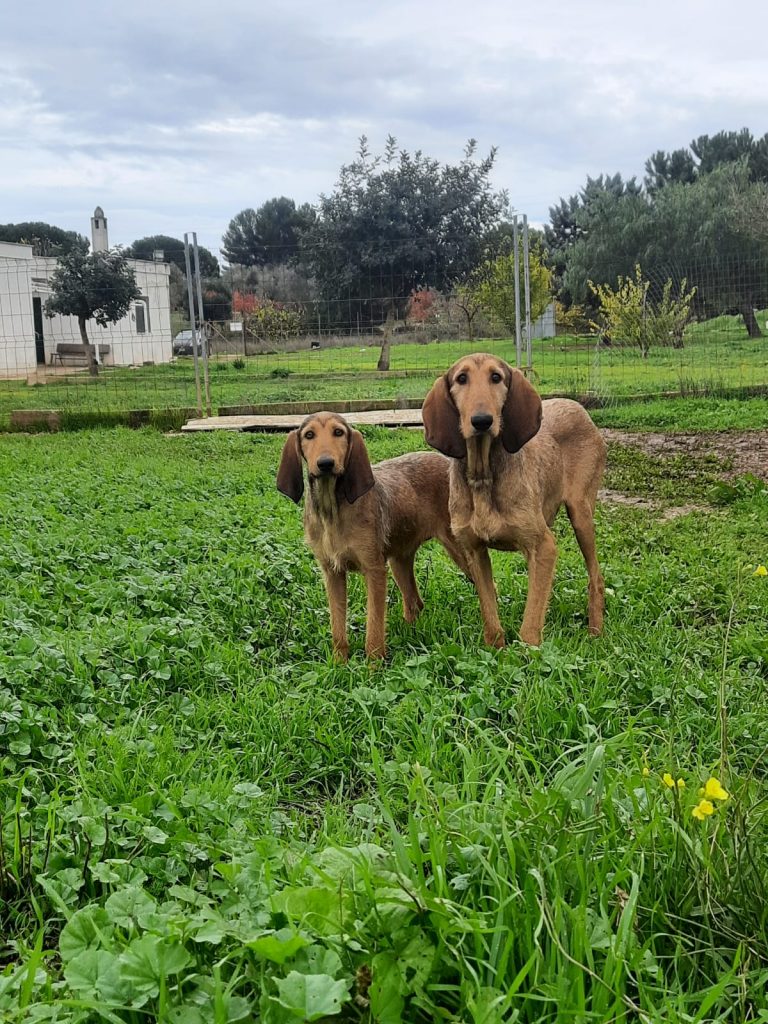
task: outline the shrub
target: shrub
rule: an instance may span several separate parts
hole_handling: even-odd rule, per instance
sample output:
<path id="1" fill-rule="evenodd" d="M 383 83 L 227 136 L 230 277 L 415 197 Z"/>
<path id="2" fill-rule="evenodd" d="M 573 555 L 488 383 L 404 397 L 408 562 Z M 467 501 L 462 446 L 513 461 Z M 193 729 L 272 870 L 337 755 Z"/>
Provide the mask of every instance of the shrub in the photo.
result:
<path id="1" fill-rule="evenodd" d="M 673 283 L 670 277 L 664 285 L 660 299 L 654 302 L 649 292 L 651 282 L 643 278 L 640 265 L 636 264 L 634 278 L 619 276 L 616 291 L 605 285 L 596 285 L 589 280 L 589 287 L 600 303 L 601 322 L 593 326 L 603 331 L 611 340 L 639 346 L 645 359 L 652 345 L 660 346 L 671 345 L 681 348 L 684 330 L 691 318 L 691 304 L 697 289 L 686 292 L 687 282 L 685 278 L 681 281 L 677 298 L 672 295 Z"/>

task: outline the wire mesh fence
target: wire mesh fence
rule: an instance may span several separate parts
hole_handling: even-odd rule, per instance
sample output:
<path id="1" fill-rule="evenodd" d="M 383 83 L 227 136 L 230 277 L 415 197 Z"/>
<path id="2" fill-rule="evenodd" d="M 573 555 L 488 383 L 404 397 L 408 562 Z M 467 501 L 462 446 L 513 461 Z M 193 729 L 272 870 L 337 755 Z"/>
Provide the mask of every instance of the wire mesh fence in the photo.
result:
<path id="1" fill-rule="evenodd" d="M 136 294 L 124 316 L 102 325 L 90 317 L 84 326 L 97 359 L 96 373 L 90 372 L 77 316 L 48 315 L 56 257 L 35 255 L 31 247 L 0 242 L 0 425 L 6 425 L 13 410 L 46 409 L 82 414 L 137 410 L 179 410 L 185 416 L 201 412 L 194 369 L 195 342 L 208 355 L 211 407 L 214 413 L 282 403 L 351 400 L 414 402 L 423 397 L 434 378 L 465 352 L 485 349 L 527 369 L 540 392 L 609 400 L 644 394 L 718 392 L 768 387 L 768 266 L 765 262 L 715 254 L 680 267 L 659 262 L 642 270 L 642 299 L 636 319 L 611 325 L 594 292 L 567 309 L 553 298 L 548 276 L 544 288 L 536 279 L 536 263 L 530 265 L 530 304 L 522 310 L 522 348 L 515 335 L 518 310 L 511 259 L 493 276 L 439 286 L 431 283 L 428 254 L 419 253 L 419 238 L 411 240 L 419 273 L 398 273 L 379 256 L 375 269 L 361 263 L 352 275 L 337 251 L 315 253 L 311 265 L 282 263 L 256 268 L 233 267 L 201 283 L 202 317 L 193 288 L 193 305 L 205 338 L 198 337 L 191 320 L 183 251 L 158 254 L 155 260 L 128 260 L 136 281 Z M 594 267 L 594 277 L 619 293 L 619 276 L 632 277 L 625 267 Z M 690 297 L 685 317 L 664 319 L 664 308 L 684 296 Z"/>

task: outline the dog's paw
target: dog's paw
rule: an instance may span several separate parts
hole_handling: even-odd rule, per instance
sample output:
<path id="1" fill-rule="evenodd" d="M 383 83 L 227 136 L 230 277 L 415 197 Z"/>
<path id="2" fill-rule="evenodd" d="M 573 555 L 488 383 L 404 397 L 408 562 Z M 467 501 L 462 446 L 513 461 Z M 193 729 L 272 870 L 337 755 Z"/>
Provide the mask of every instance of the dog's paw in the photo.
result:
<path id="1" fill-rule="evenodd" d="M 528 646 L 535 647 L 541 646 L 542 639 L 542 635 L 540 631 L 522 629 L 520 633 L 520 640 Z"/>
<path id="2" fill-rule="evenodd" d="M 424 607 L 423 601 L 419 598 L 418 600 L 409 606 L 403 605 L 403 616 L 406 623 L 412 624 L 418 619 Z"/>
<path id="3" fill-rule="evenodd" d="M 493 633 L 484 633 L 484 643 L 488 646 L 500 649 L 504 648 L 506 643 L 505 636 L 503 631 L 497 631 Z"/>

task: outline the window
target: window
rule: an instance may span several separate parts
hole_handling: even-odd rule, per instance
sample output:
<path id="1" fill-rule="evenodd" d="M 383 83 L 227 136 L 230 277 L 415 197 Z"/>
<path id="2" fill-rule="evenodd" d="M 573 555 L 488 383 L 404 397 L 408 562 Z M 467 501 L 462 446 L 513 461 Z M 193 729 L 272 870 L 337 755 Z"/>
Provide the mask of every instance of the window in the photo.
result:
<path id="1" fill-rule="evenodd" d="M 145 306 L 142 304 L 137 304 L 135 308 L 135 313 L 136 331 L 138 334 L 142 334 L 146 333 L 146 329 Z"/>

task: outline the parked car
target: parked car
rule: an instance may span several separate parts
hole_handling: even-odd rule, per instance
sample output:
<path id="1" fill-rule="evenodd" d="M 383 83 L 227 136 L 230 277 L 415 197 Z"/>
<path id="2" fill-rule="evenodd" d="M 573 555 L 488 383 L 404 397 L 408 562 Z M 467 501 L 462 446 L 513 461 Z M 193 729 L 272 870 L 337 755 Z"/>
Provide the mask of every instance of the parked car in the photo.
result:
<path id="1" fill-rule="evenodd" d="M 192 330 L 182 330 L 174 337 L 172 347 L 173 355 L 177 356 L 182 355 L 193 355 L 193 334 Z M 198 339 L 198 355 L 202 354 L 202 344 Z"/>

